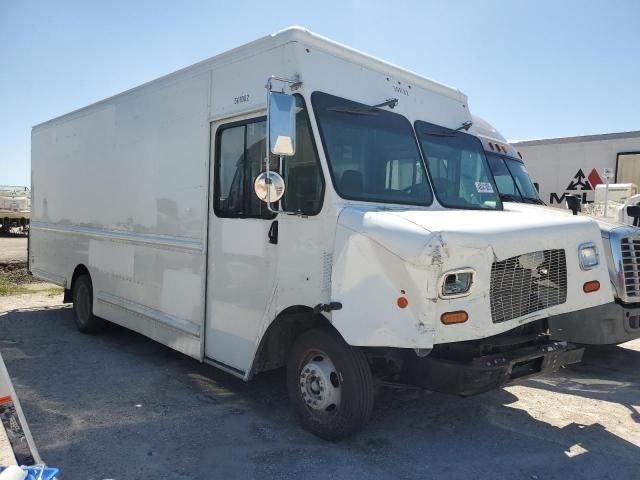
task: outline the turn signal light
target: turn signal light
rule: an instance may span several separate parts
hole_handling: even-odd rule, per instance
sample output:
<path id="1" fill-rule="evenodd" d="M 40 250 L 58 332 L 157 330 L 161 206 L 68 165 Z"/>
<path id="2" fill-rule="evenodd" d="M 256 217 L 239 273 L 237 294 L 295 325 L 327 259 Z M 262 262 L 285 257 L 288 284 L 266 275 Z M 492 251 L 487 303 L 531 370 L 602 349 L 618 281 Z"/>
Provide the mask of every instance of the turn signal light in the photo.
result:
<path id="1" fill-rule="evenodd" d="M 591 281 L 584 283 L 583 288 L 584 293 L 589 293 L 597 291 L 600 289 L 600 285 L 599 281 L 593 280 L 595 281 Z"/>
<path id="2" fill-rule="evenodd" d="M 466 311 L 456 311 L 452 312 L 446 312 L 441 315 L 441 319 L 442 323 L 446 325 L 462 323 L 468 321 L 468 315 Z"/>

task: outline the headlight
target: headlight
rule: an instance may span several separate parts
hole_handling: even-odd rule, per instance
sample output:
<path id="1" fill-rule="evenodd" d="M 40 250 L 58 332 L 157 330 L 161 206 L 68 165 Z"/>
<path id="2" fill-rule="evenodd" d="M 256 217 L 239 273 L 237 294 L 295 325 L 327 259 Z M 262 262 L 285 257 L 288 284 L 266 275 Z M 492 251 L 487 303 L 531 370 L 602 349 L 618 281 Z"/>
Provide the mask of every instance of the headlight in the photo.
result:
<path id="1" fill-rule="evenodd" d="M 599 264 L 599 259 L 598 252 L 597 248 L 594 243 L 589 242 L 580 245 L 578 249 L 579 251 L 579 255 L 580 265 L 583 270 L 587 270 L 591 269 L 595 267 Z"/>
<path id="2" fill-rule="evenodd" d="M 446 272 L 441 278 L 440 283 L 440 296 L 443 298 L 449 298 L 467 295 L 469 292 L 473 282 L 473 270 L 469 269 Z"/>

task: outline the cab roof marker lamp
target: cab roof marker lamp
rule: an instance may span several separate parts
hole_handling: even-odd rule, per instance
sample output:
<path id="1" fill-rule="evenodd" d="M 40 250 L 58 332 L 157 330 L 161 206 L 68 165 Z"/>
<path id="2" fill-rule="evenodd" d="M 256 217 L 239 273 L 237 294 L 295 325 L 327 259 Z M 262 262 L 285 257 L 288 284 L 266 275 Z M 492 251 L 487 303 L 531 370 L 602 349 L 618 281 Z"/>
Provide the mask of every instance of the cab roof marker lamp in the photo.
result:
<path id="1" fill-rule="evenodd" d="M 578 253 L 580 264 L 581 270 L 590 270 L 594 268 L 599 265 L 599 255 L 598 250 L 594 242 L 587 242 L 586 243 L 580 244 L 578 248 Z"/>

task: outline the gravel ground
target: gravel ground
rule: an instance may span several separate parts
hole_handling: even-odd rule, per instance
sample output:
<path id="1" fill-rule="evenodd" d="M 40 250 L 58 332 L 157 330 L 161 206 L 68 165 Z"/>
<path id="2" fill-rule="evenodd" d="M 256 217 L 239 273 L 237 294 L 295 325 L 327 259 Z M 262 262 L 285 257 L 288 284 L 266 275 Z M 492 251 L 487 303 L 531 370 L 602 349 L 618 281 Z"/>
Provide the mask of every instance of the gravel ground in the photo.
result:
<path id="1" fill-rule="evenodd" d="M 27 237 L 22 234 L 8 235 L 4 234 L 0 234 L 0 263 L 17 262 L 27 262 Z"/>
<path id="2" fill-rule="evenodd" d="M 640 464 L 640 341 L 588 352 L 584 362 L 552 376 L 542 377 L 468 399 L 415 391 L 386 391 L 376 402 L 375 416 L 367 428 L 351 440 L 336 444 L 325 443 L 298 428 L 289 412 L 282 370 L 260 376 L 248 384 L 115 325 L 99 336 L 87 336 L 75 331 L 72 309 L 60 304 L 61 298 L 39 293 L 0 298 L 0 349 L 19 395 L 41 456 L 50 464 L 61 467 L 65 479 L 202 479 L 225 478 L 340 479 L 427 478 L 557 479 L 578 478 L 639 478 Z"/>

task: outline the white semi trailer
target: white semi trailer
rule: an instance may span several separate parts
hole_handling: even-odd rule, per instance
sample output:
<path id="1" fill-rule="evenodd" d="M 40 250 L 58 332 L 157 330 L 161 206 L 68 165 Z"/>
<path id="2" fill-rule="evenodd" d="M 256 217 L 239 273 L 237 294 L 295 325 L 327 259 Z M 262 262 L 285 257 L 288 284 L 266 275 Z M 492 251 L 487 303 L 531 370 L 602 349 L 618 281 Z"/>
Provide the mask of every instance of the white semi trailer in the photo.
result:
<path id="1" fill-rule="evenodd" d="M 590 215 L 599 225 L 604 246 L 603 257 L 609 268 L 610 282 L 614 297 L 614 302 L 603 305 L 566 313 L 548 318 L 551 337 L 589 345 L 617 344 L 640 338 L 640 245 L 640 229 L 598 215 Z M 524 214 L 542 209 L 563 215 L 572 215 L 564 203 L 561 210 L 548 207 L 540 198 L 528 171 L 529 162 L 524 162 L 521 154 L 491 125 L 474 114 L 472 131 L 481 139 L 499 192 L 507 210 L 512 211 L 519 211 Z"/>
<path id="2" fill-rule="evenodd" d="M 0 185 L 0 220 L 1 230 L 5 233 L 10 233 L 12 228 L 16 227 L 20 229 L 24 232 L 28 231 L 31 213 L 31 193 L 29 187 L 18 186 Z"/>
<path id="3" fill-rule="evenodd" d="M 33 274 L 63 286 L 81 332 L 97 332 L 107 320 L 125 326 L 248 381 L 260 371 L 286 366 L 290 400 L 303 426 L 323 438 L 340 439 L 360 428 L 372 412 L 374 381 L 409 382 L 450 393 L 470 394 L 580 360 L 583 351 L 545 336 L 547 317 L 612 302 L 606 266 L 598 260 L 604 248 L 596 224 L 588 219 L 534 212 L 526 216 L 504 210 L 479 140 L 463 131 L 471 120 L 465 94 L 298 28 L 290 28 L 32 128 L 33 216 L 29 265 Z"/>
<path id="4" fill-rule="evenodd" d="M 629 132 L 512 142 L 513 146 L 526 160 L 528 170 L 534 181 L 539 185 L 540 195 L 547 205 L 563 208 L 568 195 L 579 195 L 583 204 L 594 203 L 596 187 L 606 184 L 607 179 L 603 177 L 603 172 L 608 168 L 613 174 L 610 183 L 640 185 L 640 131 Z"/>

